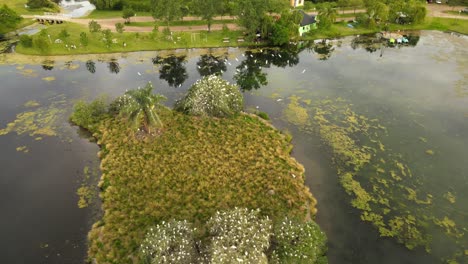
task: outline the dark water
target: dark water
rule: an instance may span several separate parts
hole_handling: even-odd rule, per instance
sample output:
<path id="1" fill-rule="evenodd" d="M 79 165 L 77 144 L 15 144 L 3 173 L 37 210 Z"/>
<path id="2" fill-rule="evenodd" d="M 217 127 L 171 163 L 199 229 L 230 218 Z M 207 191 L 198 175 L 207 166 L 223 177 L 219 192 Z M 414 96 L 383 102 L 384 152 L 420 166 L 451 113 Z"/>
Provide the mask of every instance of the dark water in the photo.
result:
<path id="1" fill-rule="evenodd" d="M 382 239 L 371 225 L 360 220 L 358 211 L 350 206 L 349 197 L 341 187 L 329 153 L 319 138 L 296 127 L 284 118 L 283 111 L 290 96 L 297 95 L 304 99 L 329 98 L 343 98 L 353 105 L 353 110 L 364 115 L 382 120 L 389 131 L 385 143 L 388 148 L 401 154 L 416 174 L 421 175 L 423 191 L 441 195 L 449 190 L 456 195 L 456 203 L 437 207 L 435 211 L 443 211 L 456 221 L 460 229 L 467 226 L 462 219 L 467 212 L 468 164 L 468 131 L 467 38 L 437 32 L 422 32 L 420 38 L 416 38 L 411 46 L 399 47 L 386 47 L 361 38 L 349 38 L 297 48 L 294 52 L 261 50 L 249 51 L 239 49 L 185 50 L 162 52 L 140 52 L 128 54 L 82 56 L 66 58 L 54 57 L 44 58 L 9 55 L 0 58 L 0 122 L 0 129 L 15 120 L 17 114 L 33 110 L 23 106 L 27 101 L 36 100 L 49 111 L 54 108 L 60 109 L 54 122 L 57 135 L 37 141 L 34 136 L 11 134 L 0 136 L 0 209 L 3 216 L 0 221 L 0 253 L 3 263 L 82 263 L 85 256 L 86 233 L 95 215 L 94 208 L 78 209 L 76 192 L 83 182 L 85 166 L 96 168 L 97 147 L 78 135 L 77 129 L 68 125 L 67 116 L 75 99 L 91 100 L 101 94 L 107 94 L 111 98 L 151 81 L 158 92 L 168 97 L 167 105 L 171 106 L 202 75 L 221 73 L 224 78 L 243 86 L 247 109 L 258 109 L 269 114 L 274 125 L 293 134 L 294 156 L 306 167 L 306 182 L 318 201 L 317 221 L 329 237 L 329 263 L 441 263 L 440 257 L 449 245 L 436 247 L 432 256 L 419 249 L 411 251 L 389 238 Z M 424 151 L 428 148 L 416 144 L 418 137 L 426 137 L 435 153 L 429 161 Z M 30 152 L 24 153 L 15 149 L 25 145 Z M 60 104 L 47 108 L 57 100 L 64 100 Z M 439 244 L 445 245 L 443 235 Z"/>

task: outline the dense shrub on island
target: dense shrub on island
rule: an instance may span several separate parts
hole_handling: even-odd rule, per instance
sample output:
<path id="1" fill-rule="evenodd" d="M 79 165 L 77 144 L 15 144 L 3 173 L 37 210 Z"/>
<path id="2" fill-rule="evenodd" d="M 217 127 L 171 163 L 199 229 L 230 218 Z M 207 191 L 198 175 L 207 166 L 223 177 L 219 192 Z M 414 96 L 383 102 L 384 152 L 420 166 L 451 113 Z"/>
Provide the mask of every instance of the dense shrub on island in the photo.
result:
<path id="1" fill-rule="evenodd" d="M 218 264 L 230 263 L 281 264 L 285 263 L 324 264 L 328 263 L 326 255 L 326 237 L 315 222 L 311 221 L 307 222 L 294 221 L 286 217 L 283 221 L 274 224 L 271 218 L 260 215 L 260 210 L 251 210 L 244 208 L 235 208 L 231 210 L 217 212 L 210 218 L 203 228 L 207 233 L 207 239 L 200 241 L 196 241 L 195 236 L 196 228 L 186 221 L 175 221 L 163 222 L 149 229 L 140 247 L 140 258 L 143 263 L 207 263 Z"/>
<path id="2" fill-rule="evenodd" d="M 242 111 L 243 107 L 243 97 L 238 87 L 229 83 L 218 76 L 214 75 L 210 75 L 198 80 L 189 90 L 186 96 L 181 100 L 176 103 L 176 110 L 183 112 L 190 115 L 200 116 L 223 117 L 230 117 Z"/>

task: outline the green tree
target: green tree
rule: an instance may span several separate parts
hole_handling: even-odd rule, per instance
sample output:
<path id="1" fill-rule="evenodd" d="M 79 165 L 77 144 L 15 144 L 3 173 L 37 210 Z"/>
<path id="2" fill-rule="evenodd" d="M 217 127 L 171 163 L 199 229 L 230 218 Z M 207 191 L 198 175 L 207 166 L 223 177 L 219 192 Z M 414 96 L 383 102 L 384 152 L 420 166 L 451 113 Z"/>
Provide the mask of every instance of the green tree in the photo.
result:
<path id="1" fill-rule="evenodd" d="M 116 23 L 115 26 L 117 32 L 119 33 L 123 33 L 124 31 L 124 24 L 120 23 Z"/>
<path id="2" fill-rule="evenodd" d="M 118 98 L 116 103 L 118 106 L 118 111 L 121 116 L 125 117 L 133 129 L 138 129 L 142 127 L 147 133 L 151 133 L 151 128 L 162 128 L 163 125 L 156 110 L 165 97 L 161 95 L 157 95 L 153 94 L 153 86 L 149 82 L 145 87 L 127 91 L 123 96 Z"/>
<path id="3" fill-rule="evenodd" d="M 88 46 L 89 42 L 89 39 L 86 33 L 85 32 L 81 32 L 80 35 L 80 42 L 84 47 Z"/>
<path id="4" fill-rule="evenodd" d="M 235 7 L 235 12 L 234 12 L 237 17 L 237 23 L 245 28 L 250 38 L 254 38 L 258 31 L 259 32 L 263 33 L 263 36 L 266 36 L 268 32 L 267 29 L 272 26 L 271 21 L 272 23 L 271 17 L 267 15 L 267 12 L 281 13 L 283 5 L 269 5 L 277 0 L 237 0 Z"/>
<path id="5" fill-rule="evenodd" d="M 223 2 L 219 0 L 194 0 L 194 5 L 196 8 L 196 14 L 200 16 L 201 18 L 207 22 L 208 30 L 209 31 L 211 31 L 211 26 L 213 21 L 213 17 L 217 14 L 221 13 L 222 12 L 222 8 Z"/>
<path id="6" fill-rule="evenodd" d="M 128 24 L 130 23 L 130 18 L 134 16 L 135 15 L 135 11 L 133 9 L 129 8 L 125 8 L 123 11 L 122 18 L 126 19 L 125 20 L 125 23 Z"/>
<path id="7" fill-rule="evenodd" d="M 21 35 L 19 40 L 21 45 L 25 47 L 32 47 L 33 43 L 33 40 L 31 36 L 24 34 L 22 35 Z"/>
<path id="8" fill-rule="evenodd" d="M 33 39 L 33 46 L 34 46 L 39 49 L 40 53 L 43 54 L 47 54 L 50 49 L 50 41 L 48 38 L 48 32 L 44 29 L 42 29 L 39 33 L 37 37 Z"/>
<path id="9" fill-rule="evenodd" d="M 69 32 L 65 29 L 62 29 L 58 35 L 59 38 L 65 41 L 70 37 L 70 36 Z"/>
<path id="10" fill-rule="evenodd" d="M 178 20 L 182 18 L 183 14 L 182 12 L 183 0 L 151 0 L 152 14 L 155 19 L 160 19 L 166 22 L 167 26 L 169 26 L 169 22 L 176 20 Z"/>
<path id="11" fill-rule="evenodd" d="M 90 32 L 92 33 L 99 32 L 101 30 L 101 26 L 97 21 L 93 20 L 91 20 L 88 25 L 89 29 Z"/>
<path id="12" fill-rule="evenodd" d="M 103 30 L 102 32 L 104 43 L 105 43 L 107 48 L 110 48 L 112 44 L 112 31 L 111 33 L 110 29 L 105 29 L 107 30 Z"/>
<path id="13" fill-rule="evenodd" d="M 3 5 L 0 9 L 0 33 L 5 33 L 9 31 L 14 30 L 19 23 L 20 23 L 22 19 L 20 15 L 17 14 L 14 10 L 10 9 L 7 5 Z"/>
<path id="14" fill-rule="evenodd" d="M 345 8 L 350 6 L 350 0 L 338 0 L 337 2 L 337 6 L 341 8 L 342 12 L 342 14 L 344 14 Z"/>
<path id="15" fill-rule="evenodd" d="M 336 21 L 337 13 L 336 9 L 329 3 L 322 3 L 318 8 L 318 17 L 319 21 L 318 25 L 322 28 L 328 29 Z"/>
<path id="16" fill-rule="evenodd" d="M 363 0 L 348 0 L 349 2 L 348 6 L 353 8 L 354 14 L 356 14 L 356 9 L 360 7 L 364 6 L 364 4 Z"/>
<path id="17" fill-rule="evenodd" d="M 388 6 L 384 3 L 379 1 L 380 0 L 366 0 L 365 3 L 366 8 L 366 12 L 370 18 L 375 20 L 376 21 L 387 21 L 388 19 L 389 14 L 389 10 Z"/>
<path id="18" fill-rule="evenodd" d="M 298 37 L 298 31 L 299 25 L 303 15 L 298 11 L 288 11 L 283 12 L 280 19 L 273 25 L 270 40 L 273 45 L 279 45 L 279 46 L 287 44 L 289 40 Z"/>

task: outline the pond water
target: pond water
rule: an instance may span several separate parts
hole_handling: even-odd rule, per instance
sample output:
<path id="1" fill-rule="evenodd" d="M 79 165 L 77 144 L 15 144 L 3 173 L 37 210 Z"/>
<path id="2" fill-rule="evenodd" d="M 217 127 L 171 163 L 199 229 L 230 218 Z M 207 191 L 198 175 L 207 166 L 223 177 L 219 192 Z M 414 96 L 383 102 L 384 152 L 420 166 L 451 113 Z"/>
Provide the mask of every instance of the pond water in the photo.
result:
<path id="1" fill-rule="evenodd" d="M 67 16 L 74 18 L 77 18 L 82 17 L 87 15 L 92 11 L 96 9 L 96 7 L 88 1 L 72 0 L 62 0 L 60 3 L 60 7 L 62 8 L 62 12 Z"/>
<path id="2" fill-rule="evenodd" d="M 468 237 L 468 162 L 468 41 L 466 37 L 437 32 L 424 31 L 412 39 L 412 45 L 399 47 L 384 47 L 368 38 L 352 37 L 297 47 L 297 51 L 227 49 L 163 51 L 122 54 L 63 57 L 30 57 L 7 53 L 0 57 L 0 156 L 0 208 L 3 217 L 0 222 L 2 260 L 6 263 L 82 263 L 85 256 L 86 232 L 97 216 L 94 184 L 98 176 L 97 147 L 66 121 L 73 104 L 78 99 L 91 100 L 104 93 L 111 98 L 151 81 L 158 92 L 168 97 L 167 105 L 172 106 L 201 75 L 219 72 L 226 79 L 243 86 L 247 111 L 266 111 L 275 126 L 292 134 L 294 147 L 293 154 L 306 168 L 306 183 L 318 200 L 317 221 L 329 237 L 329 259 L 331 264 L 352 263 L 442 263 L 442 259 L 467 263 Z M 400 236 L 382 238 L 371 222 L 361 220 L 363 211 L 352 206 L 350 202 L 357 194 L 347 194 L 339 181 L 347 167 L 340 164 L 341 152 L 328 135 L 352 138 L 355 146 L 372 154 L 370 160 L 352 173 L 365 191 L 389 202 L 372 203 L 368 212 L 383 216 L 387 226 L 397 226 L 397 221 L 390 224 L 391 218 L 404 217 L 402 231 L 431 241 L 410 250 L 397 241 Z M 79 209 L 77 190 L 83 186 L 91 188 L 91 206 Z M 316 119 L 322 113 L 327 122 Z M 327 124 L 335 125 L 332 130 L 327 130 Z"/>

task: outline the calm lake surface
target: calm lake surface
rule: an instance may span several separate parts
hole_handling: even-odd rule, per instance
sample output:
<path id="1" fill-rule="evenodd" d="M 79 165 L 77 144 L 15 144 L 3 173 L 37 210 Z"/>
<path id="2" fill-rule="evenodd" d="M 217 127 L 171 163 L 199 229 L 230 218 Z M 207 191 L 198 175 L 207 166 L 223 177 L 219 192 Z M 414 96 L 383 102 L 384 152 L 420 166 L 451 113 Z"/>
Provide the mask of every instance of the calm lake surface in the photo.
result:
<path id="1" fill-rule="evenodd" d="M 86 251 L 86 235 L 92 223 L 99 217 L 98 200 L 95 193 L 90 207 L 79 209 L 77 189 L 86 185 L 92 189 L 98 178 L 98 147 L 66 121 L 75 101 L 80 99 L 91 100 L 104 93 L 111 98 L 151 81 L 158 92 L 168 97 L 167 105 L 172 106 L 201 75 L 220 72 L 224 78 L 243 86 L 246 110 L 267 112 L 276 127 L 293 134 L 294 156 L 306 167 L 306 183 L 318 201 L 317 221 L 329 237 L 329 260 L 331 264 L 352 263 L 386 264 L 403 263 L 443 263 L 442 259 L 454 259 L 467 264 L 468 246 L 468 80 L 468 38 L 439 32 L 424 31 L 412 40 L 412 45 L 399 47 L 383 47 L 362 38 L 350 37 L 300 48 L 295 52 L 272 50 L 217 49 L 207 50 L 184 50 L 105 55 L 62 57 L 27 57 L 14 54 L 0 55 L 0 127 L 5 135 L 0 132 L 0 254 L 2 263 L 83 263 Z M 379 122 L 386 132 L 379 140 L 385 145 L 385 157 L 396 157 L 412 174 L 412 180 L 402 180 L 398 186 L 387 186 L 396 210 L 426 221 L 424 232 L 432 237 L 430 255 L 421 247 L 409 251 L 394 238 L 381 238 L 376 228 L 360 219 L 361 212 L 351 206 L 351 198 L 341 186 L 331 151 L 314 129 L 313 111 L 324 99 L 344 105 L 357 115 Z M 307 114 L 298 122 L 284 114 L 294 99 Z M 362 187 L 371 189 L 374 164 L 369 164 L 360 174 Z M 366 145 L 366 136 L 356 133 L 356 142 Z M 41 127 L 38 122 L 46 123 L 48 127 Z M 409 199 L 412 189 L 417 193 Z M 6 125 L 16 121 L 8 130 Z"/>

